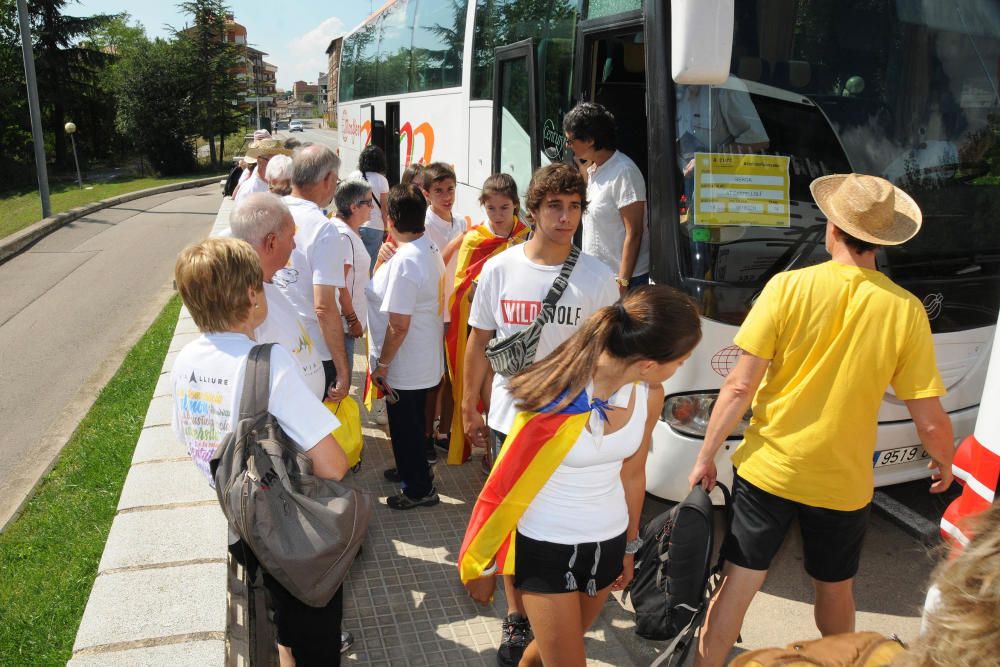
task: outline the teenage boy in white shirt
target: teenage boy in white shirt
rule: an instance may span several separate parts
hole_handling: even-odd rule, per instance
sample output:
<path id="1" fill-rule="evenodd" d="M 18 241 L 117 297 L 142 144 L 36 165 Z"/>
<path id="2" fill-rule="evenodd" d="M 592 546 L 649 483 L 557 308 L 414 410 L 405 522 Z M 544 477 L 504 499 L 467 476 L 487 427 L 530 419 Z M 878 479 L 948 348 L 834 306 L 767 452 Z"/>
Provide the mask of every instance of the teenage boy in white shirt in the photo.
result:
<path id="1" fill-rule="evenodd" d="M 284 198 L 295 222 L 295 248 L 291 255 L 289 265 L 276 273 L 274 279 L 305 322 L 312 341 L 317 347 L 323 361 L 327 386 L 334 388 L 328 393 L 331 400 L 338 401 L 348 395 L 351 381 L 345 346 L 345 339 L 337 299 L 338 289 L 345 286 L 344 259 L 349 250 L 336 227 L 324 215 L 322 209 L 331 203 L 338 181 L 339 158 L 326 146 L 314 144 L 301 149 L 293 157 L 292 194 Z"/>
<path id="2" fill-rule="evenodd" d="M 558 162 L 539 169 L 534 175 L 528 188 L 526 203 L 533 225 L 533 234 L 526 243 L 512 247 L 487 261 L 479 278 L 469 317 L 470 333 L 466 349 L 462 414 L 467 438 L 481 447 L 487 446 L 492 431 L 495 454 L 513 425 L 517 410 L 506 387 L 509 378 L 497 373 L 493 377 L 487 426 L 478 410 L 479 392 L 490 368 L 485 355 L 486 345 L 494 336 L 503 339 L 527 328 L 537 315 L 544 299 L 572 249 L 572 241 L 586 207 L 586 185 L 577 169 Z M 543 327 L 535 359 L 539 360 L 572 335 L 592 313 L 618 300 L 619 292 L 612 271 L 596 258 L 581 254 L 570 276 L 567 287 L 556 305 L 554 320 Z M 503 635 L 497 657 L 499 665 L 517 665 L 531 637 L 529 623 L 524 613 L 520 595 L 510 577 L 503 577 L 509 613 L 503 623 Z"/>
<path id="3" fill-rule="evenodd" d="M 457 180 L 456 175 L 452 167 L 442 162 L 428 164 L 421 173 L 422 191 L 428 203 L 425 224 L 426 232 L 430 239 L 439 249 L 445 263 L 445 284 L 444 303 L 448 303 L 453 290 L 458 250 L 465 227 L 465 220 L 453 214 Z M 426 450 L 429 463 L 438 461 L 435 445 L 447 452 L 449 445 L 449 435 L 439 431 L 450 429 L 454 407 L 450 380 L 446 372 L 439 387 L 429 394 L 429 426 L 432 433 L 431 440 L 427 445 Z M 446 329 L 450 319 L 450 313 L 446 306 L 443 316 Z M 433 419 L 440 416 L 438 433 L 433 432 Z"/>

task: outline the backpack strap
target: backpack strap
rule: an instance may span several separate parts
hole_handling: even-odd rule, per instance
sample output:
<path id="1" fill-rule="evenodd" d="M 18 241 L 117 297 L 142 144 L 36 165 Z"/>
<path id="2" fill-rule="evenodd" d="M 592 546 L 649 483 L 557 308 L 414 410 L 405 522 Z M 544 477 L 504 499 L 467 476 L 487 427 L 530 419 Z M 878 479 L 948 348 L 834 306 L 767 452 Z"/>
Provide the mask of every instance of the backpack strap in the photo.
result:
<path id="1" fill-rule="evenodd" d="M 254 346 L 248 355 L 244 373 L 244 382 L 240 405 L 240 420 L 255 418 L 268 412 L 270 385 L 270 362 L 272 343 L 268 343 Z"/>

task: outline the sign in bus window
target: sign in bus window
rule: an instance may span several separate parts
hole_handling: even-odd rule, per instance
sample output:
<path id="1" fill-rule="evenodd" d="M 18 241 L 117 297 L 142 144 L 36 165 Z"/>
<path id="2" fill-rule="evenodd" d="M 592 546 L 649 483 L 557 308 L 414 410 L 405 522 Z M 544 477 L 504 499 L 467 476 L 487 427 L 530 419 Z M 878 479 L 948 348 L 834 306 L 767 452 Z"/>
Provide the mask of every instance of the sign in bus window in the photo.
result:
<path id="1" fill-rule="evenodd" d="M 694 182 L 694 223 L 700 226 L 726 226 L 730 225 L 780 227 L 790 227 L 789 194 L 789 160 L 788 156 L 720 153 L 695 153 Z"/>

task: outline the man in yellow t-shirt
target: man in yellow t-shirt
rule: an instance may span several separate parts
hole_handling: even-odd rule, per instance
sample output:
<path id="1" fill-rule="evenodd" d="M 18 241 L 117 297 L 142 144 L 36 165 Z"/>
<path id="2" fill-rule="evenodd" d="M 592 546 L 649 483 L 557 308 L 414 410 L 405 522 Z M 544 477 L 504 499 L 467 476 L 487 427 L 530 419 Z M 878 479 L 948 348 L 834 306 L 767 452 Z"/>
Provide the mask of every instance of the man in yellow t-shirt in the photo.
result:
<path id="1" fill-rule="evenodd" d="M 724 382 L 689 482 L 710 488 L 716 483 L 715 455 L 752 402 L 753 418 L 732 460 L 737 469 L 733 488 L 734 518 L 722 549 L 726 562 L 719 591 L 709 607 L 695 665 L 721 667 L 738 636 L 747 609 L 761 585 L 793 519 L 799 519 L 806 570 L 815 583 L 815 622 L 823 635 L 854 631 L 855 612 L 853 589 L 873 491 L 872 458 L 876 443 L 877 417 L 883 395 L 890 385 L 907 407 L 935 469 L 931 493 L 946 491 L 952 480 L 953 438 L 951 424 L 938 399 L 946 392 L 936 367 L 929 321 L 919 300 L 875 269 L 878 247 L 901 244 L 919 232 L 922 214 L 913 199 L 884 179 L 856 174 L 817 178 L 810 187 L 817 204 L 827 217 L 826 247 L 833 260 L 823 264 L 777 275 L 768 282 L 733 342 L 743 351 L 738 362 Z"/>

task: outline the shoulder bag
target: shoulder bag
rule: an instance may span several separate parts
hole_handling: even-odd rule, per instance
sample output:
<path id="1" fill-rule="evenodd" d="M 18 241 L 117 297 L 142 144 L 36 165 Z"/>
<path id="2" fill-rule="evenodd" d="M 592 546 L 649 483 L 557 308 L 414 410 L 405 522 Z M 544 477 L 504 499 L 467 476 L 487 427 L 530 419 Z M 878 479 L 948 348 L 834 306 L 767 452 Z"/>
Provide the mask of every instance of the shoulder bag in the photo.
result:
<path id="1" fill-rule="evenodd" d="M 247 360 L 239 416 L 234 431 L 226 435 L 209 463 L 221 507 L 231 526 L 251 549 L 263 568 L 296 598 L 313 607 L 324 607 L 339 589 L 364 540 L 372 509 L 372 497 L 347 482 L 319 478 L 312 474 L 312 462 L 288 437 L 268 410 L 271 343 L 253 347 Z"/>
<path id="2" fill-rule="evenodd" d="M 533 363 L 543 326 L 554 319 L 555 307 L 568 285 L 570 275 L 579 257 L 580 251 L 574 246 L 553 283 L 542 304 L 540 311 L 533 322 L 524 330 L 502 339 L 495 338 L 488 343 L 485 353 L 492 369 L 504 376 L 511 377 Z"/>

